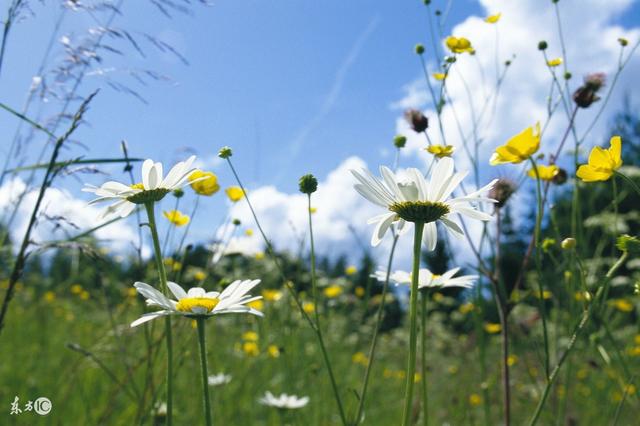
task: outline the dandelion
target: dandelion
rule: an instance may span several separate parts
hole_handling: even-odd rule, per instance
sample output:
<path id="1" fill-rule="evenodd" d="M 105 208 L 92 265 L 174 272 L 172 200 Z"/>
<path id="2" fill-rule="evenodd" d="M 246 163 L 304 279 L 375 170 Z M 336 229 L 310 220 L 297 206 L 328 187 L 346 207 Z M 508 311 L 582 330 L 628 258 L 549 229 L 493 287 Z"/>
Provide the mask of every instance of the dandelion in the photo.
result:
<path id="1" fill-rule="evenodd" d="M 433 74 L 432 72 L 432 76 L 435 80 L 439 81 L 443 81 L 446 77 L 446 75 L 445 73 L 435 72 Z"/>
<path id="2" fill-rule="evenodd" d="M 326 298 L 335 298 L 337 297 L 343 293 L 343 289 L 341 286 L 337 285 L 333 285 L 326 287 L 323 292 Z"/>
<path id="3" fill-rule="evenodd" d="M 297 409 L 302 408 L 307 405 L 309 401 L 309 397 L 299 397 L 295 395 L 288 395 L 284 393 L 277 397 L 272 394 L 271 392 L 267 391 L 264 396 L 259 399 L 259 402 L 264 405 L 281 409 Z"/>
<path id="4" fill-rule="evenodd" d="M 230 313 L 245 313 L 262 316 L 260 312 L 245 305 L 250 302 L 261 298 L 261 296 L 253 297 L 247 294 L 250 290 L 260 283 L 260 280 L 235 280 L 221 292 L 214 291 L 208 292 L 200 287 L 191 288 L 187 292 L 176 283 L 168 282 L 167 286 L 177 300 L 170 299 L 148 284 L 141 282 L 136 282 L 134 286 L 140 294 L 147 298 L 147 305 L 163 308 L 154 312 L 146 313 L 132 323 L 130 327 L 134 327 L 159 317 L 170 315 L 177 315 L 194 318 L 202 317 L 206 318 L 214 315 Z"/>
<path id="5" fill-rule="evenodd" d="M 484 20 L 486 23 L 493 24 L 497 23 L 500 19 L 501 17 L 501 13 L 496 13 L 498 14 L 491 15 L 486 17 Z"/>
<path id="6" fill-rule="evenodd" d="M 429 252 L 435 248 L 437 241 L 436 221 L 440 222 L 457 238 L 465 234 L 452 216 L 459 213 L 472 219 L 484 221 L 490 220 L 491 216 L 474 208 L 471 202 L 496 202 L 480 195 L 491 189 L 497 180 L 474 192 L 457 198 L 448 199 L 467 174 L 467 172 L 455 172 L 452 158 L 443 158 L 435 165 L 429 183 L 418 169 L 410 168 L 405 171 L 406 180 L 402 180 L 386 167 L 382 166 L 380 170 L 384 180 L 377 179 L 366 168 L 359 172 L 352 170 L 352 174 L 360 181 L 353 186 L 364 198 L 381 207 L 386 208 L 388 212 L 370 219 L 368 223 L 377 223 L 370 243 L 374 246 L 379 245 L 392 223 L 398 222 L 398 232 L 405 233 L 405 222 L 413 222 L 424 228 L 424 242 Z"/>
<path id="7" fill-rule="evenodd" d="M 232 376 L 223 373 L 219 373 L 217 374 L 208 376 L 208 385 L 211 386 L 220 386 L 226 384 L 227 384 L 232 380 Z"/>
<path id="8" fill-rule="evenodd" d="M 534 179 L 540 178 L 538 179 L 545 181 L 549 181 L 553 180 L 558 175 L 559 171 L 559 167 L 553 164 L 548 166 L 540 165 L 535 168 L 531 168 L 528 172 L 528 176 Z"/>
<path id="9" fill-rule="evenodd" d="M 164 211 L 163 214 L 166 219 L 172 224 L 177 227 L 181 227 L 187 225 L 190 220 L 189 216 L 184 214 L 177 210 L 172 210 L 168 211 Z"/>
<path id="10" fill-rule="evenodd" d="M 278 346 L 272 344 L 267 347 L 267 351 L 268 355 L 272 358 L 278 358 L 280 355 L 280 350 Z"/>
<path id="11" fill-rule="evenodd" d="M 450 36 L 446 38 L 445 43 L 447 47 L 452 52 L 457 54 L 466 53 L 473 53 L 474 51 L 470 41 L 467 38 Z"/>
<path id="12" fill-rule="evenodd" d="M 461 268 L 454 268 L 441 275 L 434 274 L 426 268 L 419 269 L 418 289 L 431 289 L 453 287 L 471 288 L 478 277 L 477 275 L 466 275 L 457 277 L 453 277 Z M 399 284 L 411 284 L 411 273 L 399 270 L 392 273 L 388 279 Z M 381 281 L 386 281 L 386 271 L 378 271 L 372 276 Z"/>
<path id="13" fill-rule="evenodd" d="M 539 123 L 536 123 L 535 130 L 532 126 L 527 128 L 517 135 L 513 137 L 504 145 L 497 148 L 490 160 L 491 165 L 505 164 L 508 163 L 517 164 L 528 159 L 539 150 L 540 136 L 541 132 Z"/>
<path id="14" fill-rule="evenodd" d="M 501 332 L 502 328 L 500 324 L 498 323 L 485 323 L 484 325 L 484 329 L 487 333 L 492 334 L 496 334 Z"/>
<path id="15" fill-rule="evenodd" d="M 591 152 L 588 159 L 588 164 L 580 166 L 577 171 L 576 176 L 585 182 L 604 181 L 608 180 L 622 165 L 621 150 L 621 136 L 613 136 L 610 140 L 610 146 L 607 150 L 598 146 L 594 147 Z"/>
<path id="16" fill-rule="evenodd" d="M 188 179 L 190 183 L 191 187 L 197 194 L 206 196 L 210 196 L 214 194 L 219 191 L 220 187 L 217 177 L 214 173 L 207 171 L 196 170 L 189 175 Z"/>
<path id="17" fill-rule="evenodd" d="M 244 196 L 243 189 L 237 186 L 231 186 L 224 190 L 227 196 L 231 202 L 235 203 L 242 199 Z"/>
<path id="18" fill-rule="evenodd" d="M 451 157 L 454 151 L 454 147 L 451 145 L 429 145 L 425 150 L 436 157 L 440 159 L 446 157 Z"/>
<path id="19" fill-rule="evenodd" d="M 163 168 L 162 163 L 148 159 L 143 162 L 142 169 L 142 182 L 131 185 L 127 185 L 113 181 L 106 182 L 101 187 L 85 184 L 84 192 L 91 192 L 99 197 L 89 202 L 89 205 L 104 201 L 116 201 L 104 210 L 100 217 L 104 217 L 110 214 L 116 214 L 121 217 L 125 217 L 132 213 L 138 204 L 147 204 L 159 201 L 170 192 L 181 188 L 190 182 L 188 178 L 194 170 L 191 166 L 196 157 L 192 155 L 190 158 L 173 166 L 167 175 L 163 178 Z"/>
<path id="20" fill-rule="evenodd" d="M 562 64 L 563 63 L 563 59 L 559 57 L 558 58 L 554 58 L 547 61 L 547 65 L 550 67 L 556 67 Z"/>

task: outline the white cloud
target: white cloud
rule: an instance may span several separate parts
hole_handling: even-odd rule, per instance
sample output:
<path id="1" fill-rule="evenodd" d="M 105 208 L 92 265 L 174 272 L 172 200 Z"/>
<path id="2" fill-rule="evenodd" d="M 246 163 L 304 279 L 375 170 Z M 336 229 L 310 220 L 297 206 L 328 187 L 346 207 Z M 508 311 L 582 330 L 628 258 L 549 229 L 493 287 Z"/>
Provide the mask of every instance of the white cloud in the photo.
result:
<path id="1" fill-rule="evenodd" d="M 35 243 L 61 239 L 86 231 L 100 224 L 97 220 L 101 207 L 88 206 L 86 200 L 75 198 L 69 191 L 56 188 L 49 188 L 46 192 L 41 204 L 40 214 L 36 226 L 32 232 L 31 238 Z M 131 250 L 132 244 L 137 242 L 137 234 L 131 226 L 122 221 L 118 221 L 96 231 L 94 236 L 116 250 Z M 27 227 L 31 212 L 37 200 L 39 189 L 34 189 L 28 191 L 19 207 L 11 229 L 11 237 L 15 244 L 21 242 Z M 5 183 L 0 189 L 0 216 L 5 222 L 11 213 L 18 198 L 25 190 L 27 184 L 18 177 Z M 46 217 L 63 217 L 64 221 L 49 221 Z M 77 229 L 65 222 L 71 222 Z M 56 223 L 60 225 L 59 229 L 55 227 Z"/>

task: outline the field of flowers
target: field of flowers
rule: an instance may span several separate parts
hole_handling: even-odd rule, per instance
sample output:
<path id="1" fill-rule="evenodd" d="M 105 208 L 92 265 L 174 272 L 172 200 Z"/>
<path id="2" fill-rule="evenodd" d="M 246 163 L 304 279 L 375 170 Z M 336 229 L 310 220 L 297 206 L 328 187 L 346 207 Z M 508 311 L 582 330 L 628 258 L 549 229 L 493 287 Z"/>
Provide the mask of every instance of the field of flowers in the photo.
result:
<path id="1" fill-rule="evenodd" d="M 497 425 L 634 425 L 640 413 L 640 167 L 640 114 L 622 105 L 603 139 L 591 133 L 640 41 L 614 36 L 620 57 L 614 74 L 587 71 L 583 78 L 569 72 L 562 29 L 562 1 L 545 1 L 559 30 L 557 40 L 533 40 L 548 71 L 545 115 L 531 115 L 530 125 L 488 149 L 478 129 L 499 118 L 494 109 L 514 58 L 504 61 L 497 52 L 475 52 L 474 34 L 441 34 L 442 2 L 424 1 L 430 38 L 415 46 L 416 64 L 423 73 L 428 109 L 405 109 L 406 133 L 395 136 L 386 147 L 394 153 L 389 163 L 351 170 L 350 190 L 376 209 L 364 238 L 354 230 L 357 247 L 331 253 L 316 251 L 314 228 L 322 204 L 314 202 L 323 182 L 310 173 L 298 178 L 305 218 L 297 251 L 283 249 L 274 242 L 278 231 L 265 226 L 252 188 L 244 183 L 252 171 L 241 166 L 233 145 L 210 147 L 220 160 L 216 170 L 198 167 L 196 155 L 187 155 L 175 164 L 164 164 L 122 141 L 117 158 L 74 158 L 66 153 L 76 131 L 89 121 L 103 93 L 73 92 L 55 125 L 0 99 L 1 111 L 46 143 L 34 164 L 19 163 L 20 137 L 8 147 L 0 184 L 17 176 L 29 183 L 8 194 L 0 218 L 0 424 L 111 425 Z M 460 77 L 457 66 L 480 55 L 495 55 L 496 69 L 491 93 L 469 93 L 471 120 L 458 120 L 448 85 Z M 76 196 L 102 209 L 92 228 L 78 228 L 66 218 L 47 215 L 47 195 L 72 174 L 84 183 Z M 115 250 L 97 232 L 133 222 L 138 242 L 127 251 Z M 223 211 L 214 239 L 196 234 L 192 224 L 213 221 L 199 210 L 208 205 Z M 11 0 L 0 53 L 0 70 L 9 33 L 26 9 L 23 1 Z M 44 222 L 66 230 L 55 239 L 36 241 L 34 235 Z M 417 166 L 402 153 L 416 139 L 422 144 Z M 499 40 L 501 12 L 481 18 Z M 12 229 L 23 203 L 29 203 L 29 214 L 17 233 Z M 261 248 L 250 252 L 241 245 L 241 236 L 259 238 Z M 155 6 L 174 12 L 194 5 L 160 1 Z M 67 74 L 87 73 L 92 64 L 78 59 Z M 117 6 L 90 9 L 78 1 L 64 7 L 111 13 Z M 398 247 L 411 248 L 410 263 L 397 262 Z M 561 127 L 560 138 L 546 138 L 550 126 Z M 562 56 L 549 56 L 550 44 L 562 45 Z M 136 43 L 123 29 L 117 37 Z M 455 115 L 456 130 L 445 128 Z M 242 207 L 250 219 L 235 216 Z"/>

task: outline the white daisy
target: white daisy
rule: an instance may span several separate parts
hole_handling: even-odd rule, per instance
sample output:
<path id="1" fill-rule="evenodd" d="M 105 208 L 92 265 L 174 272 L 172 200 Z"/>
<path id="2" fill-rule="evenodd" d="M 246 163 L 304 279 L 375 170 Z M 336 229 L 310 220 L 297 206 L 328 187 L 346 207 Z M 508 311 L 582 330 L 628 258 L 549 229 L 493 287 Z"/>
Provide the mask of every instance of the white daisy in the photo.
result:
<path id="1" fill-rule="evenodd" d="M 230 382 L 233 376 L 222 373 L 218 373 L 220 374 L 212 375 L 208 376 L 208 385 L 211 386 L 218 386 L 226 384 Z"/>
<path id="2" fill-rule="evenodd" d="M 434 274 L 429 270 L 425 268 L 419 269 L 418 289 L 429 288 L 435 288 L 458 287 L 469 288 L 473 286 L 478 277 L 477 275 L 467 275 L 455 277 L 453 276 L 461 269 L 457 267 L 450 270 L 441 275 Z M 397 270 L 390 275 L 389 279 L 397 284 L 411 284 L 411 272 Z M 386 271 L 378 271 L 372 276 L 381 281 L 386 281 Z"/>
<path id="3" fill-rule="evenodd" d="M 191 167 L 196 158 L 192 156 L 183 162 L 179 162 L 173 166 L 167 175 L 163 179 L 163 168 L 162 163 L 147 159 L 142 163 L 142 182 L 132 185 L 128 185 L 114 181 L 109 181 L 98 187 L 86 183 L 83 192 L 91 192 L 99 197 L 88 203 L 92 204 L 105 201 L 115 201 L 115 203 L 106 208 L 100 217 L 104 217 L 110 214 L 116 214 L 121 217 L 126 217 L 135 209 L 136 205 L 152 201 L 160 201 L 166 194 L 203 178 L 192 181 L 188 180 L 189 175 L 197 169 Z"/>
<path id="4" fill-rule="evenodd" d="M 309 397 L 298 397 L 294 395 L 288 395 L 284 393 L 277 397 L 272 394 L 271 392 L 267 391 L 263 397 L 259 399 L 259 402 L 264 405 L 284 409 L 298 409 L 303 407 L 307 405 L 309 401 Z"/>
<path id="5" fill-rule="evenodd" d="M 175 283 L 168 281 L 167 285 L 177 300 L 170 299 L 148 284 L 141 282 L 137 282 L 133 285 L 139 293 L 147 298 L 147 304 L 151 306 L 158 306 L 165 309 L 144 314 L 130 325 L 134 327 L 159 317 L 169 315 L 181 315 L 189 317 L 209 316 L 228 313 L 246 313 L 263 316 L 263 313 L 245 305 L 263 297 L 259 296 L 253 297 L 247 293 L 261 281 L 259 280 L 235 280 L 220 293 L 215 291 L 209 292 L 200 287 L 194 287 L 185 292 L 183 288 Z"/>
<path id="6" fill-rule="evenodd" d="M 436 222 L 440 222 L 456 237 L 464 236 L 464 232 L 453 218 L 453 214 L 459 214 L 482 221 L 489 221 L 492 216 L 477 209 L 471 204 L 481 202 L 493 203 L 497 201 L 480 195 L 492 188 L 497 179 L 474 192 L 457 198 L 449 198 L 468 173 L 466 172 L 454 172 L 454 164 L 452 159 L 447 157 L 438 161 L 434 168 L 429 183 L 417 168 L 406 169 L 402 174 L 407 178 L 402 180 L 388 168 L 381 165 L 380 170 L 383 180 L 378 179 L 365 169 L 361 172 L 351 171 L 358 180 L 354 187 L 364 198 L 388 210 L 388 212 L 372 218 L 367 223 L 377 223 L 370 243 L 377 247 L 393 222 L 403 229 L 404 221 L 424 223 L 423 241 L 430 252 L 435 248 L 437 241 L 437 233 Z"/>

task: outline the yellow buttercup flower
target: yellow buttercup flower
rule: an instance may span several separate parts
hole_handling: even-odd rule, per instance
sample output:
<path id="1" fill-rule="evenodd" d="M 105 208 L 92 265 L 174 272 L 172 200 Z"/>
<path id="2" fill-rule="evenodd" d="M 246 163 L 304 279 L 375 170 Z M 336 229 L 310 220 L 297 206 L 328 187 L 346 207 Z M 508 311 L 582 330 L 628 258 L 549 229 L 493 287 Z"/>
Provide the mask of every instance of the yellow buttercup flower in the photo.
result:
<path id="1" fill-rule="evenodd" d="M 309 211 L 311 214 L 315 214 L 317 212 L 317 208 L 315 207 L 311 207 L 310 206 Z"/>
<path id="2" fill-rule="evenodd" d="M 275 345 L 269 345 L 267 348 L 267 352 L 270 357 L 274 358 L 278 358 L 280 355 L 280 349 Z"/>
<path id="3" fill-rule="evenodd" d="M 247 306 L 253 309 L 260 311 L 262 311 L 264 307 L 264 303 L 262 299 L 258 299 L 260 300 L 255 300 L 248 303 L 247 302 Z"/>
<path id="4" fill-rule="evenodd" d="M 337 285 L 331 285 L 324 289 L 324 295 L 329 298 L 334 298 L 339 296 L 343 292 L 343 288 L 341 286 Z"/>
<path id="5" fill-rule="evenodd" d="M 433 74 L 432 72 L 432 77 L 436 80 L 441 81 L 445 79 L 446 78 L 446 74 L 445 73 L 435 72 Z"/>
<path id="6" fill-rule="evenodd" d="M 462 304 L 458 309 L 460 313 L 465 314 L 466 314 L 473 311 L 474 307 L 473 303 L 469 302 Z"/>
<path id="7" fill-rule="evenodd" d="M 508 356 L 507 361 L 508 366 L 512 366 L 516 364 L 518 361 L 518 356 L 513 354 Z"/>
<path id="8" fill-rule="evenodd" d="M 249 237 L 253 236 L 254 233 L 252 229 L 248 228 L 250 229 L 246 229 L 244 233 L 245 233 L 245 235 Z"/>
<path id="9" fill-rule="evenodd" d="M 254 342 L 258 341 L 259 337 L 258 333 L 253 331 L 248 331 L 244 333 L 243 332 L 242 338 L 243 340 L 248 341 Z"/>
<path id="10" fill-rule="evenodd" d="M 206 171 L 196 170 L 190 174 L 188 179 L 192 188 L 197 194 L 201 195 L 210 196 L 214 194 L 219 191 L 220 187 L 217 177 L 214 173 Z M 203 177 L 207 178 L 199 180 L 196 182 L 192 182 Z"/>
<path id="11" fill-rule="evenodd" d="M 254 256 L 256 260 L 260 260 L 264 259 L 265 255 L 264 252 L 260 252 L 262 251 L 258 252 Z"/>
<path id="12" fill-rule="evenodd" d="M 563 63 L 563 59 L 559 57 L 557 58 L 551 59 L 547 61 L 547 65 L 550 67 L 556 67 L 562 64 Z"/>
<path id="13" fill-rule="evenodd" d="M 621 136 L 615 136 L 610 139 L 610 146 L 607 150 L 598 146 L 594 147 L 591 152 L 588 159 L 588 164 L 579 166 L 576 176 L 585 182 L 604 181 L 608 180 L 618 168 L 622 167 L 621 148 Z"/>
<path id="14" fill-rule="evenodd" d="M 349 265 L 345 270 L 346 275 L 353 275 L 357 273 L 357 267 L 354 265 Z"/>
<path id="15" fill-rule="evenodd" d="M 451 145 L 432 145 L 425 148 L 426 151 L 434 155 L 435 157 L 440 158 L 447 157 L 451 157 L 454 151 L 454 147 Z"/>
<path id="16" fill-rule="evenodd" d="M 270 301 L 274 302 L 280 300 L 282 297 L 282 293 L 280 290 L 266 289 L 262 291 L 262 296 L 266 301 Z"/>
<path id="17" fill-rule="evenodd" d="M 236 202 L 240 200 L 244 197 L 244 194 L 241 188 L 237 186 L 231 186 L 226 189 L 225 192 L 230 200 L 235 203 Z"/>
<path id="18" fill-rule="evenodd" d="M 470 41 L 464 37 L 460 37 L 448 36 L 445 42 L 446 46 L 454 53 L 458 53 L 458 54 L 467 52 L 468 53 L 473 53 L 474 51 Z"/>
<path id="19" fill-rule="evenodd" d="M 196 271 L 194 274 L 194 279 L 197 281 L 201 281 L 205 280 L 207 276 L 205 272 L 201 271 Z"/>
<path id="20" fill-rule="evenodd" d="M 245 354 L 249 356 L 253 356 L 254 357 L 259 355 L 259 348 L 256 342 L 244 342 L 242 345 L 242 349 Z"/>
<path id="21" fill-rule="evenodd" d="M 499 21 L 501 17 L 501 13 L 496 13 L 498 14 L 491 15 L 485 18 L 484 21 L 487 23 L 493 24 L 498 22 Z"/>
<path id="22" fill-rule="evenodd" d="M 55 301 L 56 297 L 55 293 L 51 291 L 48 291 L 44 293 L 43 299 L 48 303 Z"/>
<path id="23" fill-rule="evenodd" d="M 304 302 L 302 305 L 304 312 L 308 314 L 313 313 L 315 309 L 314 303 L 310 302 Z"/>
<path id="24" fill-rule="evenodd" d="M 366 355 L 362 352 L 356 352 L 352 357 L 352 362 L 356 364 L 361 364 L 359 365 L 367 366 L 369 362 L 369 360 Z"/>
<path id="25" fill-rule="evenodd" d="M 487 333 L 494 334 L 501 332 L 502 328 L 500 324 L 496 323 L 484 323 L 484 328 Z"/>
<path id="26" fill-rule="evenodd" d="M 171 210 L 169 211 L 163 211 L 164 217 L 172 224 L 177 227 L 180 227 L 188 224 L 190 220 L 189 216 L 184 214 L 177 210 Z"/>
<path id="27" fill-rule="evenodd" d="M 354 291 L 355 295 L 360 298 L 362 298 L 365 294 L 365 290 L 363 287 L 359 286 L 357 286 Z"/>
<path id="28" fill-rule="evenodd" d="M 538 151 L 540 143 L 540 124 L 536 122 L 535 131 L 533 127 L 528 127 L 520 133 L 514 136 L 504 145 L 498 147 L 490 159 L 490 164 L 493 165 L 510 163 L 517 164 L 528 159 Z"/>
<path id="29" fill-rule="evenodd" d="M 479 406 L 482 402 L 482 397 L 478 394 L 474 393 L 469 396 L 469 401 L 470 405 L 475 406 Z"/>
<path id="30" fill-rule="evenodd" d="M 84 290 L 82 286 L 78 284 L 75 284 L 70 287 L 70 289 L 71 293 L 77 295 L 83 292 Z"/>
<path id="31" fill-rule="evenodd" d="M 559 167 L 556 165 L 540 165 L 535 168 L 531 168 L 528 172 L 528 176 L 534 179 L 538 177 L 542 180 L 547 181 L 553 180 L 553 179 L 559 172 Z M 537 168 L 537 174 L 535 173 Z"/>
<path id="32" fill-rule="evenodd" d="M 623 299 L 616 299 L 612 301 L 611 300 L 611 304 L 618 310 L 622 312 L 629 312 L 633 311 L 634 307 L 632 303 L 627 300 Z"/>

